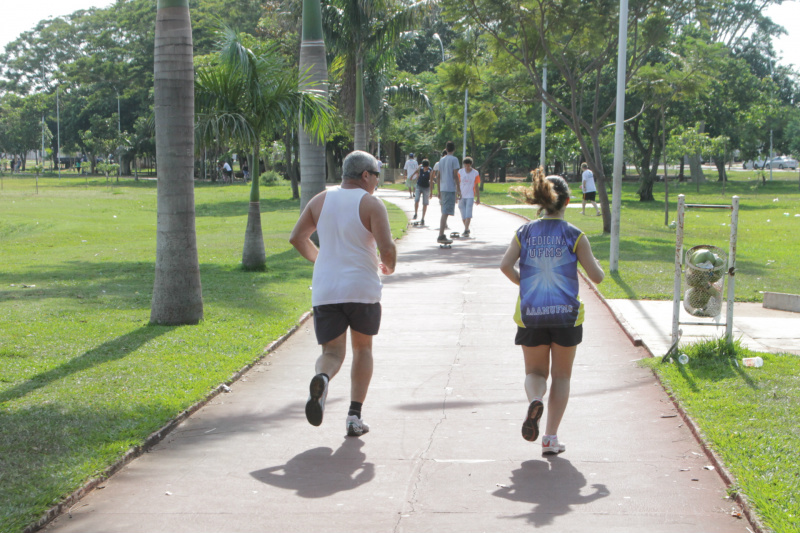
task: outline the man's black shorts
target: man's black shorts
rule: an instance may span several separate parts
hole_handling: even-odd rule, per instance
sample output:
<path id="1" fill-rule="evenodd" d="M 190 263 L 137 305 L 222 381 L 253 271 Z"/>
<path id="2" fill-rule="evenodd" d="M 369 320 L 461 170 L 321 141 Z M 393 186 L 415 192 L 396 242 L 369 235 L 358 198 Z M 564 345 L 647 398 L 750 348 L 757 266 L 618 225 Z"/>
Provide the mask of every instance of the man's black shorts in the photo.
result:
<path id="1" fill-rule="evenodd" d="M 591 191 L 593 192 L 587 192 L 583 194 L 584 201 L 595 201 L 596 199 L 596 191 Z"/>
<path id="2" fill-rule="evenodd" d="M 582 342 L 582 334 L 583 330 L 582 325 L 573 327 L 551 328 L 528 328 L 518 327 L 514 344 L 529 347 L 534 347 L 542 345 L 549 345 L 554 343 L 564 347 L 569 347 L 576 346 Z"/>
<path id="3" fill-rule="evenodd" d="M 348 327 L 361 334 L 374 336 L 378 334 L 381 318 L 381 303 L 367 303 L 350 303 L 330 304 L 313 307 L 313 313 L 316 337 L 319 345 L 330 342 L 346 332 Z"/>

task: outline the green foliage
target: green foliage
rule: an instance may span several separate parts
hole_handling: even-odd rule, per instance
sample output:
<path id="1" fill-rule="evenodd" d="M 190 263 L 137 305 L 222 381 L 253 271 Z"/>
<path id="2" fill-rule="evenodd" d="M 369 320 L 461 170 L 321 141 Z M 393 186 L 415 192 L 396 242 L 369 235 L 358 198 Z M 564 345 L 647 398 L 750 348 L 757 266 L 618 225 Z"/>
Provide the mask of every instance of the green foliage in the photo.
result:
<path id="1" fill-rule="evenodd" d="M 694 344 L 680 346 L 679 351 L 690 356 L 688 365 L 661 364 L 659 357 L 642 361 L 658 374 L 668 389 L 700 427 L 705 439 L 720 457 L 736 479 L 735 492 L 750 501 L 770 531 L 798 531 L 796 517 L 800 515 L 800 500 L 798 496 L 800 465 L 797 461 L 786 461 L 800 445 L 800 432 L 796 423 L 800 414 L 800 357 L 753 352 L 737 341 L 729 343 L 722 339 L 709 339 Z M 745 368 L 741 362 L 742 357 L 762 356 L 765 365 L 760 368 Z"/>
<path id="2" fill-rule="evenodd" d="M 148 326 L 155 260 L 154 231 L 157 214 L 155 181 L 131 181 L 108 190 L 103 179 L 64 178 L 40 178 L 40 195 L 32 195 L 29 180 L 6 180 L 0 203 L 0 246 L 4 252 L 0 281 L 0 529 L 4 533 L 20 532 L 60 499 L 100 473 L 176 415 L 205 396 L 234 373 L 262 356 L 264 347 L 286 332 L 310 306 L 311 263 L 302 258 L 287 241 L 297 217 L 299 201 L 292 200 L 289 185 L 267 188 L 262 201 L 267 268 L 264 272 L 245 272 L 240 268 L 241 242 L 231 236 L 245 232 L 248 205 L 238 188 L 199 183 L 195 192 L 199 258 L 203 274 L 204 322 L 194 327 Z M 400 236 L 406 225 L 405 215 L 394 206 L 390 210 L 393 235 Z"/>
<path id="3" fill-rule="evenodd" d="M 277 172 L 273 170 L 269 170 L 260 175 L 260 184 L 266 186 L 273 186 L 277 185 L 283 181 L 281 175 Z"/>

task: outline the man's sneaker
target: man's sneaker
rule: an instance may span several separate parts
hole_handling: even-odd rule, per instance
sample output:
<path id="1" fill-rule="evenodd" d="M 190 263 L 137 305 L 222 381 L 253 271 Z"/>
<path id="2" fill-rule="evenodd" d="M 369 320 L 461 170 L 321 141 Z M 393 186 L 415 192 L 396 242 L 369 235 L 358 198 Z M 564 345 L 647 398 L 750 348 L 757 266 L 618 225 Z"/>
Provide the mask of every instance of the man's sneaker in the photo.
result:
<path id="1" fill-rule="evenodd" d="M 346 426 L 347 436 L 360 436 L 364 434 L 369 432 L 369 428 L 368 424 L 361 419 L 355 415 L 349 415 L 346 420 Z"/>
<path id="2" fill-rule="evenodd" d="M 534 399 L 530 404 L 528 409 L 526 418 L 523 423 L 522 428 L 522 435 L 525 440 L 532 442 L 538 438 L 539 432 L 539 419 L 541 418 L 543 411 L 543 405 L 542 401 L 538 399 Z"/>
<path id="3" fill-rule="evenodd" d="M 412 220 L 416 220 L 417 216 L 416 212 L 413 216 Z"/>
<path id="4" fill-rule="evenodd" d="M 420 224 L 424 226 L 425 222 L 424 218 L 422 218 L 420 222 Z"/>
<path id="5" fill-rule="evenodd" d="M 437 242 L 441 244 L 452 244 L 453 241 L 449 239 L 444 235 L 439 235 L 437 239 Z"/>
<path id="6" fill-rule="evenodd" d="M 318 374 L 312 378 L 309 389 L 310 393 L 305 410 L 307 419 L 309 423 L 315 426 L 321 425 L 323 418 L 324 407 L 327 394 L 328 383 L 323 374 Z"/>
<path id="7" fill-rule="evenodd" d="M 465 230 L 462 234 L 463 237 L 468 237 L 470 234 L 470 230 Z"/>
<path id="8" fill-rule="evenodd" d="M 561 453 L 565 451 L 565 446 L 563 443 L 559 443 L 557 436 L 547 436 L 547 435 L 543 437 L 542 446 L 542 456 L 551 455 L 556 455 Z"/>

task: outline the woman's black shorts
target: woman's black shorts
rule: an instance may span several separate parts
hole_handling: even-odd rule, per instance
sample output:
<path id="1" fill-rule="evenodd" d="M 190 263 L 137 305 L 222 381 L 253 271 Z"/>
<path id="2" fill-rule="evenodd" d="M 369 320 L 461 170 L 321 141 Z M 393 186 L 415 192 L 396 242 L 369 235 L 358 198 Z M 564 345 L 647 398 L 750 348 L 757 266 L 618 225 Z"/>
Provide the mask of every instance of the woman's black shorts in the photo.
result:
<path id="1" fill-rule="evenodd" d="M 582 325 L 573 327 L 551 328 L 528 328 L 518 327 L 514 344 L 529 347 L 534 347 L 542 345 L 549 345 L 554 343 L 564 347 L 569 347 L 576 346 L 582 342 L 582 336 L 583 330 Z"/>

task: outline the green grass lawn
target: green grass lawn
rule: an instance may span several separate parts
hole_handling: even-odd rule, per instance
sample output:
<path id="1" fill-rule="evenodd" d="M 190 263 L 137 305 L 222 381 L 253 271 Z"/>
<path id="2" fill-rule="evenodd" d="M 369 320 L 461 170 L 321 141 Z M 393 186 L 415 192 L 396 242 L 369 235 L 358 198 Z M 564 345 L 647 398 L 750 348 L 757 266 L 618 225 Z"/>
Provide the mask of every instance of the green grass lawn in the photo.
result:
<path id="1" fill-rule="evenodd" d="M 736 301 L 762 301 L 762 291 L 800 294 L 800 279 L 797 275 L 796 267 L 800 244 L 796 236 L 800 234 L 800 192 L 796 174 L 782 174 L 783 178 L 762 184 L 748 172 L 733 173 L 723 196 L 721 184 L 710 181 L 702 184 L 699 194 L 692 183 L 670 183 L 670 221 L 676 219 L 677 194 L 684 194 L 687 203 L 706 204 L 730 204 L 733 194 L 740 197 L 737 256 Z M 675 250 L 675 231 L 664 224 L 664 184 L 659 182 L 654 188 L 655 202 L 640 202 L 636 193 L 639 184 L 626 182 L 623 186 L 621 217 L 620 259 L 619 272 L 606 277 L 600 288 L 606 298 L 657 299 L 672 300 Z M 728 251 L 730 232 L 730 211 L 688 210 L 685 219 L 685 249 L 701 244 L 711 244 Z M 610 235 L 602 233 L 602 218 L 581 215 L 580 209 L 568 208 L 565 218 L 583 230 L 588 236 L 595 255 L 609 274 Z M 487 183 L 481 200 L 485 203 L 499 205 L 513 204 L 507 189 L 515 184 Z M 573 202 L 580 203 L 579 184 L 571 183 Z M 535 211 L 530 209 L 509 209 L 525 216 L 535 217 Z"/>
<path id="2" fill-rule="evenodd" d="M 120 185 L 107 186 L 104 178 L 54 178 L 39 178 L 39 195 L 34 194 L 34 179 L 5 176 L 0 194 L 0 310 L 0 532 L 21 531 L 63 497 L 99 473 L 150 434 L 263 353 L 264 347 L 287 331 L 310 306 L 311 266 L 287 242 L 299 212 L 299 200 L 292 200 L 288 184 L 261 188 L 262 220 L 267 258 L 266 272 L 244 272 L 240 267 L 250 187 L 199 183 L 196 188 L 196 225 L 206 319 L 199 326 L 165 327 L 148 325 L 156 245 L 156 181 L 124 179 Z M 393 235 L 402 236 L 407 222 L 404 213 L 390 206 Z"/>
<path id="3" fill-rule="evenodd" d="M 790 355 L 755 354 L 737 345 L 730 347 L 721 341 L 710 341 L 684 347 L 683 351 L 690 357 L 688 365 L 660 363 L 660 358 L 647 359 L 642 362 L 656 371 L 668 389 L 700 426 L 706 442 L 717 452 L 736 479 L 737 485 L 732 490 L 742 493 L 753 505 L 770 530 L 783 533 L 800 532 L 800 463 L 797 459 L 800 441 L 800 358 Z M 743 368 L 740 358 L 759 355 L 765 360 L 762 368 Z"/>

